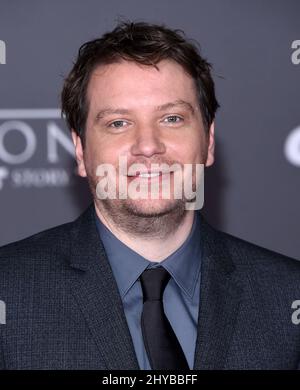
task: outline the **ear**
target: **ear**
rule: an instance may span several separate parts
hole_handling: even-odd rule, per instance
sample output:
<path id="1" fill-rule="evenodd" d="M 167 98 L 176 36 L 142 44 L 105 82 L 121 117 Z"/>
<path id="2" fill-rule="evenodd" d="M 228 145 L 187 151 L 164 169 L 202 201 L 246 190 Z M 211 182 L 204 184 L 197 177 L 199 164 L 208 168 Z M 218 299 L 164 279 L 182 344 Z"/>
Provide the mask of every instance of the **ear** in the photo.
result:
<path id="1" fill-rule="evenodd" d="M 73 129 L 71 132 L 73 141 L 75 148 L 75 153 L 77 164 L 78 172 L 79 176 L 84 177 L 88 176 L 87 175 L 84 162 L 83 151 L 82 142 L 80 137 Z"/>
<path id="2" fill-rule="evenodd" d="M 214 126 L 214 122 L 212 122 L 212 123 L 209 130 L 208 150 L 206 163 L 205 165 L 206 167 L 211 166 L 214 162 L 215 145 Z"/>

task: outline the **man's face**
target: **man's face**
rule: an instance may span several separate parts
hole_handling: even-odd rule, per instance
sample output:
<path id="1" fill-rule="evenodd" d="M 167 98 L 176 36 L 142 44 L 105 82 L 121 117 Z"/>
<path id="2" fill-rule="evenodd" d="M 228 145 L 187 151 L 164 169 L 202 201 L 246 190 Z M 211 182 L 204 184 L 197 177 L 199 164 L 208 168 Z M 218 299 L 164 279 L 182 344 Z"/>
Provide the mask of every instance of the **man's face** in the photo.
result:
<path id="1" fill-rule="evenodd" d="M 76 156 L 78 164 L 78 172 L 83 177 L 87 176 L 97 205 L 101 209 L 105 208 L 113 213 L 130 213 L 141 216 L 165 214 L 175 209 L 180 201 L 172 196 L 168 199 L 125 199 L 101 200 L 97 199 L 96 188 L 99 178 L 96 174 L 97 168 L 100 164 L 110 164 L 116 168 L 117 175 L 122 174 L 119 170 L 119 156 L 126 157 L 127 161 L 127 168 L 136 163 L 143 163 L 148 173 L 154 163 L 160 164 L 165 163 L 170 166 L 175 163 L 180 164 L 199 164 L 212 165 L 214 157 L 214 133 L 212 124 L 208 135 L 205 131 L 193 79 L 188 75 L 180 65 L 172 61 L 164 60 L 157 64 L 158 69 L 151 66 L 145 66 L 132 62 L 124 61 L 99 67 L 92 73 L 87 92 L 87 99 L 89 103 L 89 108 L 87 117 L 84 150 L 78 136 L 73 132 L 73 140 L 76 147 Z M 139 180 L 141 186 L 149 185 L 152 179 L 138 175 L 127 177 L 129 185 L 131 180 Z M 117 186 L 120 184 L 117 177 Z"/>

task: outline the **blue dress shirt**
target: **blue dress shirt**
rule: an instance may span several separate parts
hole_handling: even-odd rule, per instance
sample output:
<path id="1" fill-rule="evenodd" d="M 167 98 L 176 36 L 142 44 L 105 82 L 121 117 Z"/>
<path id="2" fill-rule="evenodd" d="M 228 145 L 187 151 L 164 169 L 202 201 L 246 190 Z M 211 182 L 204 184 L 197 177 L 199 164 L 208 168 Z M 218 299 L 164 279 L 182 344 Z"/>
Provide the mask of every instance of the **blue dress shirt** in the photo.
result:
<path id="1" fill-rule="evenodd" d="M 171 274 L 171 278 L 165 290 L 163 300 L 165 313 L 174 331 L 183 350 L 190 368 L 193 368 L 196 341 L 200 294 L 200 276 L 201 254 L 199 224 L 200 214 L 195 211 L 193 225 L 190 233 L 185 241 L 175 252 L 159 263 L 149 261 L 131 249 L 122 242 L 96 217 L 97 227 L 113 272 L 123 304 L 125 314 L 139 365 L 141 369 L 151 369 L 143 341 L 140 323 L 143 305 L 143 296 L 139 277 L 146 268 L 162 266 Z"/>

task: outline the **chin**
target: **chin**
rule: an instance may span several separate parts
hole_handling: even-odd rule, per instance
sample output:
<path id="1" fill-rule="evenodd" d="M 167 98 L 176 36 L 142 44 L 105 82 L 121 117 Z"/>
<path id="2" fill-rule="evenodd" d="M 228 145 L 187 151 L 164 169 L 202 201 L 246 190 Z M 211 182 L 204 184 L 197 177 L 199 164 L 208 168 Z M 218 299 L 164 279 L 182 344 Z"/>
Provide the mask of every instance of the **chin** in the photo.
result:
<path id="1" fill-rule="evenodd" d="M 180 210 L 182 206 L 182 201 L 178 200 L 132 200 L 124 203 L 123 206 L 127 211 L 134 215 L 142 217 L 148 217 L 161 216 L 175 212 Z"/>

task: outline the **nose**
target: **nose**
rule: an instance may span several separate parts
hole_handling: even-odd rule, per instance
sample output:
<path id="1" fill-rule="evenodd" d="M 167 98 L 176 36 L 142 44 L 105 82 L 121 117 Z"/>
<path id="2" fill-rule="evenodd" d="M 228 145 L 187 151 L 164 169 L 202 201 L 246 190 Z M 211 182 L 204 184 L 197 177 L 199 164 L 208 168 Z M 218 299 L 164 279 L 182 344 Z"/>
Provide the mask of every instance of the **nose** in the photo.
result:
<path id="1" fill-rule="evenodd" d="M 137 156 L 152 157 L 153 155 L 165 153 L 166 149 L 165 145 L 157 129 L 150 127 L 139 128 L 137 132 L 136 130 L 134 141 L 131 148 L 131 153 L 133 156 Z"/>

